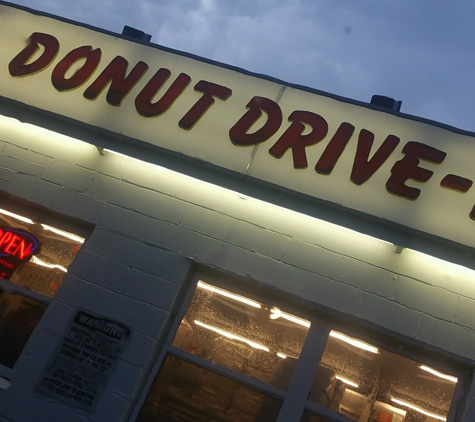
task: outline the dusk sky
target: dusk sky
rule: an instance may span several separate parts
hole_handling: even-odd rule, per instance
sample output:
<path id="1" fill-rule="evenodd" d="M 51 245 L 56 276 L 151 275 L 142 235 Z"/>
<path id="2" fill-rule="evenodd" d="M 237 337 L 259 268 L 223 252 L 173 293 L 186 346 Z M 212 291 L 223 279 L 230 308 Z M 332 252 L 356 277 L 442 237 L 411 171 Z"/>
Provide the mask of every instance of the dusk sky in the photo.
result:
<path id="1" fill-rule="evenodd" d="M 288 82 L 307 86 L 360 101 L 369 102 L 373 94 L 385 95 L 402 101 L 402 112 L 442 122 L 463 129 L 475 132 L 475 24 L 475 1 L 468 0 L 203 0 L 20 0 L 13 3 L 119 33 L 126 24 L 152 35 L 152 42 L 281 79 Z"/>

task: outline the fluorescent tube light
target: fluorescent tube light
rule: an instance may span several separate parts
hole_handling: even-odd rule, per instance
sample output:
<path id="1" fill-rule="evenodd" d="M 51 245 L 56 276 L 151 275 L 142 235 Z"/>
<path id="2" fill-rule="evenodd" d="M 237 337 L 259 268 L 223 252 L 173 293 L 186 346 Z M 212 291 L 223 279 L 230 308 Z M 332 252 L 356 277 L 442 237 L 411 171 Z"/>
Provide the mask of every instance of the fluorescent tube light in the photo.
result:
<path id="1" fill-rule="evenodd" d="M 343 377 L 337 375 L 336 378 L 344 383 L 356 388 L 357 388 L 360 386 L 354 382 Z"/>
<path id="2" fill-rule="evenodd" d="M 85 239 L 81 237 L 71 233 L 49 226 L 45 224 L 41 224 L 43 228 L 44 229 L 50 231 L 51 231 L 62 236 L 78 242 L 80 243 L 84 243 Z"/>
<path id="3" fill-rule="evenodd" d="M 257 308 L 261 308 L 261 304 L 255 301 L 249 299 L 242 296 L 233 294 L 225 290 L 214 287 L 201 281 L 199 281 L 197 285 L 199 287 L 213 292 L 232 299 L 246 304 Z"/>
<path id="4" fill-rule="evenodd" d="M 421 369 L 434 375 L 443 379 L 449 380 L 450 381 L 454 383 L 456 383 L 458 382 L 458 378 L 456 377 L 441 373 L 427 366 L 423 365 L 421 365 L 420 368 Z"/>
<path id="5" fill-rule="evenodd" d="M 379 350 L 375 347 L 356 339 L 350 337 L 338 332 L 332 330 L 330 333 L 330 336 L 336 338 L 363 350 L 365 350 L 375 354 L 379 353 Z"/>
<path id="6" fill-rule="evenodd" d="M 280 318 L 282 318 L 303 326 L 308 327 L 306 328 L 310 327 L 310 322 L 301 318 L 299 318 L 290 314 L 283 312 L 278 308 L 277 307 L 273 307 L 270 311 L 271 315 L 270 314 L 270 319 L 274 320 Z"/>
<path id="7" fill-rule="evenodd" d="M 0 213 L 17 219 L 24 222 L 31 224 L 34 224 L 34 221 L 30 219 L 19 215 L 5 210 L 4 209 L 0 209 Z"/>
<path id="8" fill-rule="evenodd" d="M 215 332 L 224 336 L 228 338 L 240 341 L 245 343 L 249 345 L 254 348 L 262 350 L 269 352 L 269 348 L 265 346 L 260 344 L 236 335 L 213 326 L 205 324 L 197 320 L 194 320 L 194 323 L 202 327 Z"/>
<path id="9" fill-rule="evenodd" d="M 435 419 L 443 421 L 446 421 L 446 417 L 441 416 L 427 411 L 419 407 L 407 402 L 398 399 L 392 398 L 390 400 L 400 405 L 406 406 L 407 407 L 420 413 Z"/>
<path id="10" fill-rule="evenodd" d="M 31 260 L 29 261 L 31 262 L 38 265 L 49 268 L 54 269 L 58 269 L 66 273 L 67 271 L 68 270 L 64 267 L 56 264 L 49 264 L 39 259 L 35 256 L 32 256 Z"/>

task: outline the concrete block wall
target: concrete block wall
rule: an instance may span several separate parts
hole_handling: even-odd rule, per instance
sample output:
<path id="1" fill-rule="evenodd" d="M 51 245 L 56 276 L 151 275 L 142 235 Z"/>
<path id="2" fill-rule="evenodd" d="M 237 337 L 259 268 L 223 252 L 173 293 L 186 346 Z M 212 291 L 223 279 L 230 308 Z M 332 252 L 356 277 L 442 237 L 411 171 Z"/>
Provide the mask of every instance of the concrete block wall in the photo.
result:
<path id="1" fill-rule="evenodd" d="M 408 250 L 397 254 L 393 245 L 178 174 L 112 154 L 99 155 L 95 147 L 4 118 L 0 119 L 0 189 L 58 212 L 93 223 L 96 228 L 71 266 L 65 281 L 52 302 L 17 366 L 13 386 L 0 392 L 1 415 L 9 420 L 30 420 L 8 413 L 8 404 L 24 400 L 34 408 L 46 408 L 45 412 L 63 412 L 69 416 L 58 420 L 83 421 L 122 420 L 137 387 L 146 375 L 144 371 L 162 338 L 170 313 L 194 262 L 277 289 L 295 298 L 366 321 L 471 361 L 475 360 L 475 320 L 471 315 L 475 299 L 475 272 Z M 83 307 L 133 327 L 132 340 L 110 382 L 95 413 L 76 411 L 34 392 L 34 385 L 77 307 Z M 467 409 L 475 406 L 475 393 L 468 396 Z"/>

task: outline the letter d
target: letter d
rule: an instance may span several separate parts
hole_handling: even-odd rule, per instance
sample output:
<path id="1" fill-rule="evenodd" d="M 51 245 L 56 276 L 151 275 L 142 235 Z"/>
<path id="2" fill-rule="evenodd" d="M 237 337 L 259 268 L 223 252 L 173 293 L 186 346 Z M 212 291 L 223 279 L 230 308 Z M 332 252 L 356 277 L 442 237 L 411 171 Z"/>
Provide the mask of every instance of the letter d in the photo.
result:
<path id="1" fill-rule="evenodd" d="M 34 32 L 29 38 L 27 46 L 15 57 L 11 61 L 8 66 L 10 75 L 16 77 L 20 77 L 30 75 L 38 72 L 44 69 L 52 62 L 59 50 L 59 41 L 54 37 L 47 34 Z M 32 58 L 39 48 L 39 43 L 45 48 L 41 55 L 34 61 L 27 64 L 28 61 Z"/>

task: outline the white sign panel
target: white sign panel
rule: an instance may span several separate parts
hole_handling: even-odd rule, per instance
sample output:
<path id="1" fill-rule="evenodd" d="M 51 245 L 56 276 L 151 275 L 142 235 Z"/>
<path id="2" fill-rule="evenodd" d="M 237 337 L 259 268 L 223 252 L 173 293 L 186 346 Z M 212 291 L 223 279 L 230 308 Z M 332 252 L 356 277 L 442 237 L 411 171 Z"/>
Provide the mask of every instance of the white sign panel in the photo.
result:
<path id="1" fill-rule="evenodd" d="M 313 93 L 150 46 L 135 43 L 47 17 L 39 16 L 7 6 L 0 6 L 0 95 L 17 101 L 151 144 L 308 195 L 470 246 L 475 247 L 475 190 L 471 187 L 475 177 L 475 137 Z"/>

